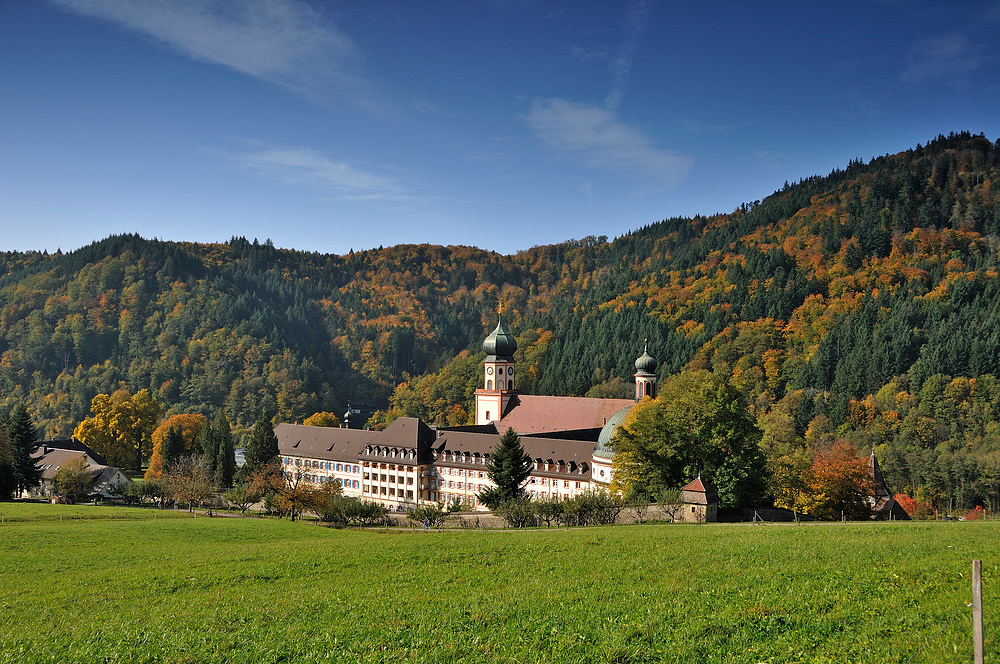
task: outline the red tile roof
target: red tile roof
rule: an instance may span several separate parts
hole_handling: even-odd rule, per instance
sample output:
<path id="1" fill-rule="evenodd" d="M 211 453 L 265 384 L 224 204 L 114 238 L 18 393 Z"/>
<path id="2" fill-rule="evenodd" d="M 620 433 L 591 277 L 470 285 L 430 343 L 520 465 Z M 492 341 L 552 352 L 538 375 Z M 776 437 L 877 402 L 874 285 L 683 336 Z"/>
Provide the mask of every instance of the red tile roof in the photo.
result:
<path id="1" fill-rule="evenodd" d="M 718 502 L 718 496 L 717 489 L 711 481 L 703 481 L 700 476 L 681 489 L 681 501 L 686 503 L 701 504 L 709 504 Z"/>
<path id="2" fill-rule="evenodd" d="M 614 399 L 526 395 L 513 395 L 506 410 L 497 427 L 501 433 L 509 427 L 522 434 L 600 428 L 618 411 L 634 405 L 634 401 L 630 399 Z"/>
<path id="3" fill-rule="evenodd" d="M 681 489 L 683 491 L 693 491 L 705 493 L 708 492 L 700 476 Z"/>

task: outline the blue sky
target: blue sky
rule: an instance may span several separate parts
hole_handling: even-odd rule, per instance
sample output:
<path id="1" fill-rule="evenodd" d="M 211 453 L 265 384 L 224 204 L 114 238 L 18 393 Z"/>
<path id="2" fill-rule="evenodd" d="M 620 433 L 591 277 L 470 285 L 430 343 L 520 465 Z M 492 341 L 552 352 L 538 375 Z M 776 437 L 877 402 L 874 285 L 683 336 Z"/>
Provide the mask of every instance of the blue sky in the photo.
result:
<path id="1" fill-rule="evenodd" d="M 871 2 L 701 3 L 647 2 L 308 2 L 304 0 L 4 0 L 0 10 L 0 250 L 74 249 L 113 233 L 132 232 L 163 239 L 212 242 L 238 234 L 292 248 L 334 253 L 404 243 L 467 244 L 505 253 L 588 235 L 616 236 L 663 218 L 730 211 L 792 181 L 926 142 L 940 133 L 968 130 L 997 140 L 1000 130 L 1000 3 Z"/>

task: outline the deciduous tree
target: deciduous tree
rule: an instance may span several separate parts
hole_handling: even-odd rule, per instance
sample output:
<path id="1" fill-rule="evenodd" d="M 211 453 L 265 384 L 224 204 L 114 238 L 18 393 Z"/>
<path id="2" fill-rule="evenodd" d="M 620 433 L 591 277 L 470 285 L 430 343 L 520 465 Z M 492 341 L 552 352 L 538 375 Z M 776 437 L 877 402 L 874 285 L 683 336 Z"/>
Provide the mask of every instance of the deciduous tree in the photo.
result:
<path id="1" fill-rule="evenodd" d="M 681 486 L 701 474 L 711 479 L 718 489 L 720 506 L 733 507 L 750 505 L 760 500 L 765 488 L 766 469 L 764 456 L 759 446 L 761 434 L 742 394 L 730 385 L 707 371 L 684 372 L 664 381 L 658 398 L 644 400 L 635 406 L 625 421 L 616 431 L 611 442 L 614 451 L 615 488 L 625 495 L 633 495 L 637 492 L 655 496 L 667 489 Z"/>
<path id="2" fill-rule="evenodd" d="M 93 491 L 94 480 L 93 473 L 85 458 L 81 456 L 64 463 L 55 475 L 54 481 L 56 493 L 65 497 L 72 502 L 85 498 Z"/>
<path id="3" fill-rule="evenodd" d="M 801 511 L 821 519 L 835 520 L 844 517 L 848 519 L 860 519 L 869 518 L 871 511 L 868 500 L 875 492 L 874 480 L 869 469 L 868 460 L 858 457 L 856 448 L 847 441 L 840 440 L 828 449 L 816 452 L 807 482 L 808 491 L 800 497 L 797 506 Z"/>
<path id="4" fill-rule="evenodd" d="M 180 503 L 187 504 L 189 511 L 193 511 L 194 506 L 201 504 L 213 498 L 217 493 L 217 488 L 214 482 L 214 477 L 207 465 L 203 456 L 183 456 L 180 460 L 166 468 L 164 472 L 164 478 L 171 497 Z"/>
<path id="5" fill-rule="evenodd" d="M 93 398 L 91 405 L 91 416 L 83 420 L 73 433 L 76 438 L 107 458 L 110 465 L 130 468 L 136 471 L 140 470 L 143 462 L 152 449 L 152 434 L 155 429 L 160 413 L 160 406 L 146 388 L 133 396 L 128 390 L 122 389 L 110 395 L 101 393 Z"/>
<path id="6" fill-rule="evenodd" d="M 329 412 L 317 412 L 303 421 L 303 425 L 319 427 L 339 427 L 341 423 L 339 418 L 336 414 Z"/>

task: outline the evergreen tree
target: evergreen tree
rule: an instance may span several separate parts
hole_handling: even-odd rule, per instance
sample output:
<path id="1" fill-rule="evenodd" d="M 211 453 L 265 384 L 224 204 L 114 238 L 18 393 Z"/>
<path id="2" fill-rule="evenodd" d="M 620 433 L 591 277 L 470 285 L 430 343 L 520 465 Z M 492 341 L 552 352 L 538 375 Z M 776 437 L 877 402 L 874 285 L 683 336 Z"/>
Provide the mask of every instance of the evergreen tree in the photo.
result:
<path id="1" fill-rule="evenodd" d="M 214 478 L 219 447 L 219 438 L 211 420 L 206 418 L 198 443 L 198 446 L 206 462 L 208 471 Z"/>
<path id="2" fill-rule="evenodd" d="M 479 496 L 480 501 L 492 509 L 505 502 L 526 498 L 524 486 L 532 470 L 532 462 L 530 456 L 526 454 L 521 444 L 519 435 L 509 427 L 506 432 L 502 435 L 496 448 L 494 449 L 487 467 L 488 475 L 495 487 L 482 491 Z"/>
<path id="3" fill-rule="evenodd" d="M 13 466 L 13 452 L 7 432 L 6 421 L 0 421 L 0 500 L 9 498 L 12 496 L 17 484 Z"/>
<path id="4" fill-rule="evenodd" d="M 229 420 L 223 412 L 219 411 L 216 416 L 213 428 L 218 445 L 216 461 L 216 483 L 220 488 L 225 489 L 232 486 L 236 468 L 235 453 L 231 428 Z"/>
<path id="5" fill-rule="evenodd" d="M 265 466 L 277 458 L 279 454 L 278 441 L 273 429 L 270 419 L 262 409 L 256 421 L 246 448 L 244 472 L 251 473 Z"/>
<path id="6" fill-rule="evenodd" d="M 164 467 L 168 467 L 176 463 L 185 454 L 185 443 L 181 432 L 175 427 L 171 427 L 168 431 L 163 443 L 162 451 L 163 463 Z"/>
<path id="7" fill-rule="evenodd" d="M 26 408 L 22 405 L 16 408 L 9 421 L 7 430 L 12 450 L 12 466 L 18 493 L 38 485 L 41 479 L 42 469 L 37 466 L 37 462 L 32 456 L 37 450 L 39 446 L 37 442 L 38 435 Z"/>

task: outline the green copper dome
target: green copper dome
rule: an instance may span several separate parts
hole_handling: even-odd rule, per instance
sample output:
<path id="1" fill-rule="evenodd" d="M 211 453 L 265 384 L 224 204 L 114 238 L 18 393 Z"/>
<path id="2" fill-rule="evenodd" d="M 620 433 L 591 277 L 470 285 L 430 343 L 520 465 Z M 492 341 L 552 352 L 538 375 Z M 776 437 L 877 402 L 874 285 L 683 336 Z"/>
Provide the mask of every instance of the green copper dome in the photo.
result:
<path id="1" fill-rule="evenodd" d="M 517 348 L 515 337 L 507 332 L 503 326 L 502 321 L 498 321 L 497 326 L 492 333 L 487 336 L 483 344 L 483 349 L 487 356 L 488 361 L 490 357 L 507 361 L 513 361 L 512 357 Z"/>
<path id="2" fill-rule="evenodd" d="M 650 376 L 654 376 L 658 365 L 657 360 L 649 354 L 645 343 L 644 345 L 644 352 L 634 363 L 637 375 Z"/>
<path id="3" fill-rule="evenodd" d="M 609 459 L 614 457 L 614 452 L 608 445 L 616 430 L 624 421 L 632 409 L 632 405 L 619 411 L 607 420 L 599 435 L 598 444 L 593 456 Z"/>

